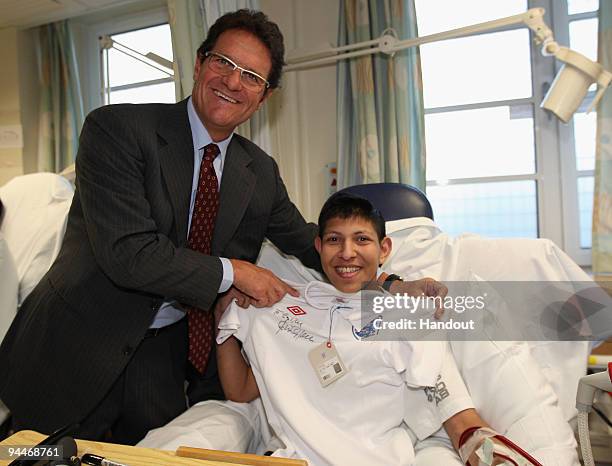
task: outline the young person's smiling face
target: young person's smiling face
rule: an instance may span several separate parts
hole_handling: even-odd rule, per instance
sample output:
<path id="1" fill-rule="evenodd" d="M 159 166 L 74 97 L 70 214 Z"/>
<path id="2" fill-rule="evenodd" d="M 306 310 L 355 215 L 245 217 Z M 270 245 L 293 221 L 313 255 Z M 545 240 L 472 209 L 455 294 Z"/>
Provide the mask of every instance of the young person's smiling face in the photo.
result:
<path id="1" fill-rule="evenodd" d="M 376 279 L 378 266 L 383 263 L 391 251 L 391 240 L 387 236 L 380 241 L 371 221 L 359 217 L 343 218 L 335 217 L 328 221 L 322 236 L 315 239 L 315 246 L 320 255 L 322 267 L 329 280 L 338 290 L 348 293 L 353 293 L 362 289 L 363 285 Z"/>
<path id="2" fill-rule="evenodd" d="M 210 69 L 208 65 L 210 57 L 202 60 L 198 56 L 194 70 L 194 87 L 192 93 L 192 102 L 199 117 L 214 141 L 219 141 L 227 138 L 238 125 L 249 119 L 254 112 L 258 110 L 271 91 L 265 88 L 257 91 L 247 88 L 242 84 L 239 70 L 235 70 L 230 74 L 224 76 Z M 219 36 L 212 51 L 223 55 L 242 67 L 267 78 L 272 68 L 271 54 L 265 44 L 258 38 L 250 32 L 239 29 L 229 29 Z"/>

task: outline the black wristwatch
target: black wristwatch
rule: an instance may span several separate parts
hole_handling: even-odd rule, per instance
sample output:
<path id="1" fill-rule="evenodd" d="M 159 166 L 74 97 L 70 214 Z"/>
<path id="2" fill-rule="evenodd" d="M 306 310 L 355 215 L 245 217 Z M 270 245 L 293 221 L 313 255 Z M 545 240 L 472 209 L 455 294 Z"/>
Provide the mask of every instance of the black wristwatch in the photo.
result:
<path id="1" fill-rule="evenodd" d="M 392 282 L 397 281 L 402 281 L 401 277 L 395 274 L 391 274 L 386 277 L 386 278 L 382 284 L 382 288 L 385 290 L 390 292 L 390 290 Z"/>

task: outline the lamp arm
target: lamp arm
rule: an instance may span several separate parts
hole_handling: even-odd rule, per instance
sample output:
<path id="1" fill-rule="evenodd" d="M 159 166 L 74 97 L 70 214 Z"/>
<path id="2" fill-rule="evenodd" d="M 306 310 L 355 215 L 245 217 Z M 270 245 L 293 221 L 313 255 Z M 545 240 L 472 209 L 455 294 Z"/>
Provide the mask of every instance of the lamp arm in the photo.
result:
<path id="1" fill-rule="evenodd" d="M 538 43 L 544 43 L 545 47 L 556 46 L 552 32 L 543 19 L 545 11 L 543 8 L 533 8 L 523 13 L 507 17 L 420 37 L 398 41 L 392 34 L 384 33 L 377 39 L 319 51 L 289 59 L 285 71 L 294 71 L 333 63 L 340 60 L 382 52 L 392 54 L 398 51 L 428 43 L 456 38 L 496 29 L 507 26 L 523 23 L 533 31 Z"/>
<path id="2" fill-rule="evenodd" d="M 337 55 L 328 56 L 324 58 L 306 60 L 302 60 L 301 56 L 293 60 L 288 60 L 288 66 L 284 67 L 284 71 L 288 72 L 291 71 L 295 71 L 331 64 L 341 60 L 357 57 L 369 55 L 381 52 L 384 50 L 379 46 L 376 47 L 368 48 L 361 50 L 357 50 Z M 375 41 L 378 43 L 384 36 Z M 354 44 L 359 46 L 360 44 Z"/>
<path id="3" fill-rule="evenodd" d="M 543 19 L 545 11 L 543 8 L 533 8 L 523 13 L 507 17 L 467 26 L 451 30 L 420 37 L 399 41 L 394 45 L 395 51 L 423 44 L 451 39 L 475 34 L 517 24 L 523 23 L 531 29 L 535 34 L 537 43 L 544 42 L 553 38 L 552 32 Z"/>
<path id="4" fill-rule="evenodd" d="M 353 44 L 349 44 L 344 46 L 328 48 L 293 57 L 288 55 L 287 63 L 291 65 L 300 63 L 302 62 L 320 59 L 326 57 L 334 56 L 334 54 L 348 52 L 357 49 L 366 48 L 372 46 L 378 45 L 380 39 L 374 39 L 369 41 L 365 41 Z"/>
<path id="5" fill-rule="evenodd" d="M 173 72 L 169 72 L 168 69 L 172 71 L 172 62 L 151 52 L 150 52 L 145 55 L 113 39 L 109 36 L 104 36 L 100 38 L 100 44 L 103 49 L 113 49 L 145 64 L 172 77 L 174 76 Z"/>

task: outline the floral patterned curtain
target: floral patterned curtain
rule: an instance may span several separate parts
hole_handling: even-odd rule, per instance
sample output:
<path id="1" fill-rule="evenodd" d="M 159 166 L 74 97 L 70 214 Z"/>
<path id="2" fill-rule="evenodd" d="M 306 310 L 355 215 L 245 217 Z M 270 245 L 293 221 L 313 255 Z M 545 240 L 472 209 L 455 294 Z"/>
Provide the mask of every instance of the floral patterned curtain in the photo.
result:
<path id="1" fill-rule="evenodd" d="M 393 57 L 382 53 L 340 61 L 337 66 L 338 184 L 339 188 L 362 183 L 385 182 L 402 182 L 425 189 L 425 154 L 424 117 L 420 57 L 418 47 L 396 52 Z M 391 27 L 401 40 L 418 36 L 414 0 L 341 0 L 338 44 L 342 45 L 375 39 Z"/>
<path id="2" fill-rule="evenodd" d="M 597 279 L 612 280 L 612 92 L 608 90 L 601 101 L 597 111 L 597 124 L 596 157 L 594 192 L 592 257 L 593 273 Z M 612 1 L 600 1 L 599 18 L 598 61 L 607 70 L 612 70 Z"/>

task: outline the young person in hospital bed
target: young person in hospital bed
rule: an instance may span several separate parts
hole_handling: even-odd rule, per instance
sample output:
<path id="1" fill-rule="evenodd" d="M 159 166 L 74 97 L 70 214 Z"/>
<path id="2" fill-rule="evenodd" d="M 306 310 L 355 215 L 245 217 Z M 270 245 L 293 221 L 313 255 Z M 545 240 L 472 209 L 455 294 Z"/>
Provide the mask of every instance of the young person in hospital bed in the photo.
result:
<path id="1" fill-rule="evenodd" d="M 229 295 L 218 303 L 215 313 L 218 321 L 218 364 L 221 381 L 228 400 L 246 403 L 261 396 L 269 424 L 285 447 L 274 451 L 275 456 L 306 458 L 311 465 L 420 465 L 499 464 L 518 465 L 539 464 L 534 458 L 492 430 L 476 412 L 446 342 L 368 341 L 368 327 L 360 328 L 360 291 L 364 283 L 376 281 L 378 268 L 391 251 L 391 240 L 385 236 L 384 220 L 368 201 L 359 197 L 340 193 L 331 197 L 323 207 L 319 219 L 320 232 L 316 242 L 323 269 L 331 284 L 315 281 L 300 287 L 300 297 L 287 296 L 274 306 L 264 309 L 243 309 L 246 297 Z M 576 464 L 575 444 L 571 430 L 562 420 L 559 424 L 544 427 L 557 435 L 554 440 L 566 459 L 543 464 Z M 533 402 L 546 403 L 551 401 L 544 397 Z M 241 346 L 250 364 L 242 357 Z M 500 398 L 513 396 L 499 393 Z M 525 402 L 516 409 L 525 409 Z"/>

